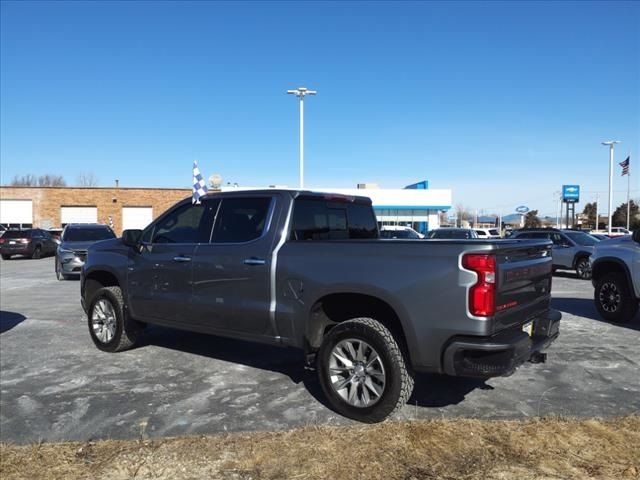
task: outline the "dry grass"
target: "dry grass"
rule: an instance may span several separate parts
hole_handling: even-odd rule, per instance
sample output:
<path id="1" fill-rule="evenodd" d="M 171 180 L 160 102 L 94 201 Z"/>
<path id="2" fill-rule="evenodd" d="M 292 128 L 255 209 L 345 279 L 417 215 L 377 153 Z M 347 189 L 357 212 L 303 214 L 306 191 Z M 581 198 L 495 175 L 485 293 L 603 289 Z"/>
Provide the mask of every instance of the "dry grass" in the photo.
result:
<path id="1" fill-rule="evenodd" d="M 610 479 L 640 478 L 640 416 L 606 420 L 547 419 L 524 421 L 441 420 L 404 423 L 390 422 L 373 426 L 341 427 L 310 427 L 283 432 L 264 432 L 132 441 L 104 441 L 85 443 L 40 444 L 29 446 L 0 445 L 0 479 L 129 479 L 133 478 L 182 480 L 191 479 L 362 479 L 408 480 L 442 478 L 447 479 Z"/>

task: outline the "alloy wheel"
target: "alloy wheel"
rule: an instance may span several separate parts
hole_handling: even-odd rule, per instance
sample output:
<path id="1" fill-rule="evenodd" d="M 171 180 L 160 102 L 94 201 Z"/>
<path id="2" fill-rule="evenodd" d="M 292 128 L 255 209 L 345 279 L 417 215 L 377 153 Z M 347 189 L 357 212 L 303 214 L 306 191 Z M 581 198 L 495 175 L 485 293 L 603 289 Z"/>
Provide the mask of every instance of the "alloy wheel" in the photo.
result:
<path id="1" fill-rule="evenodd" d="M 348 404 L 357 407 L 370 407 L 378 402 L 384 392 L 386 381 L 385 369 L 381 358 L 372 346 L 360 339 L 351 338 L 340 341 L 332 350 L 329 361 L 329 375 L 332 388 Z"/>
<path id="2" fill-rule="evenodd" d="M 589 261 L 584 259 L 579 261 L 576 267 L 576 270 L 579 278 L 584 279 L 589 279 L 591 276 L 591 269 Z"/>
<path id="3" fill-rule="evenodd" d="M 110 301 L 104 298 L 100 298 L 95 304 L 92 311 L 91 320 L 92 328 L 96 338 L 103 343 L 109 343 L 114 338 L 116 329 L 116 323 L 117 321 L 115 311 Z"/>

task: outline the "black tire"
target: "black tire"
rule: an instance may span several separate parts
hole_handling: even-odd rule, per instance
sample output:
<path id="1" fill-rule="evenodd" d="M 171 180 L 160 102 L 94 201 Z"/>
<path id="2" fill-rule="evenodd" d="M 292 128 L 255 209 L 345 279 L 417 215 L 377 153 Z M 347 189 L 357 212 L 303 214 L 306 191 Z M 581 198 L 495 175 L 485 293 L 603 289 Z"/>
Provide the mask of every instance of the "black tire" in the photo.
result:
<path id="1" fill-rule="evenodd" d="M 413 390 L 414 384 L 413 375 L 400 346 L 390 331 L 380 322 L 371 318 L 355 318 L 339 324 L 332 328 L 324 339 L 317 356 L 317 363 L 319 380 L 327 400 L 334 410 L 347 417 L 363 422 L 370 423 L 381 422 L 398 411 L 408 400 Z M 355 406 L 350 404 L 338 394 L 332 383 L 330 376 L 330 358 L 335 347 L 342 342 L 353 340 L 357 341 L 361 340 L 374 349 L 384 369 L 385 382 L 381 394 L 373 404 L 368 406 Z M 354 387 L 354 383 L 349 387 L 364 390 L 364 385 Z M 345 371 L 345 376 L 353 375 Z"/>
<path id="2" fill-rule="evenodd" d="M 34 259 L 40 259 L 41 257 L 41 248 L 40 246 L 36 246 L 32 254 L 31 258 Z"/>
<path id="3" fill-rule="evenodd" d="M 125 313 L 123 297 L 120 287 L 113 286 L 100 288 L 94 295 L 88 310 L 88 325 L 91 338 L 98 349 L 108 352 L 120 352 L 134 347 L 140 335 L 142 328 L 140 324 L 131 318 Z M 93 327 L 92 317 L 96 306 L 100 301 L 107 301 L 111 306 L 115 315 L 115 330 L 112 338 L 107 341 L 101 340 L 96 334 Z"/>
<path id="4" fill-rule="evenodd" d="M 2 254 L 1 256 L 3 260 L 10 260 L 11 256 L 10 254 Z"/>
<path id="5" fill-rule="evenodd" d="M 58 281 L 64 281 L 69 279 L 69 275 L 62 273 L 62 268 L 58 259 L 56 257 L 55 262 L 55 269 L 56 277 Z"/>
<path id="6" fill-rule="evenodd" d="M 591 280 L 592 273 L 590 263 L 588 257 L 581 257 L 576 260 L 576 273 L 579 279 L 587 280 Z"/>
<path id="7" fill-rule="evenodd" d="M 605 320 L 618 323 L 622 323 L 627 322 L 634 318 L 638 310 L 638 302 L 631 290 L 625 275 L 621 273 L 613 272 L 605 275 L 596 282 L 594 293 L 594 299 L 597 310 Z"/>

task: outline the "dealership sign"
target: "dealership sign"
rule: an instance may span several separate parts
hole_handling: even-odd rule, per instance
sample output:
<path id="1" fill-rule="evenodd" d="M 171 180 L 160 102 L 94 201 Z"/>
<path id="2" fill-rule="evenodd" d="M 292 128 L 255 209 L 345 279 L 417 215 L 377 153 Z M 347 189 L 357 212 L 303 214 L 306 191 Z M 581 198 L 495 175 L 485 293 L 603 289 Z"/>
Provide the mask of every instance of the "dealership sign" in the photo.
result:
<path id="1" fill-rule="evenodd" d="M 521 214 L 525 214 L 529 212 L 529 208 L 527 206 L 521 205 L 523 206 L 519 206 L 514 210 L 518 213 Z"/>
<path id="2" fill-rule="evenodd" d="M 562 201 L 569 203 L 579 203 L 580 186 L 578 185 L 562 185 Z"/>

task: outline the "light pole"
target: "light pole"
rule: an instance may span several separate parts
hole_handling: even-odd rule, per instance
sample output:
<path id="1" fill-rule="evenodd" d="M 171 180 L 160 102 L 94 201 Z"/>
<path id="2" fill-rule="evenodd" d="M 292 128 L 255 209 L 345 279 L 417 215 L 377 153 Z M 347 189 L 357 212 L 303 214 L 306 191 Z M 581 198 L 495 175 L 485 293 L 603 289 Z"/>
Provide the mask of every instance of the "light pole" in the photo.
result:
<path id="1" fill-rule="evenodd" d="M 611 235 L 612 231 L 612 215 L 613 193 L 613 167 L 614 149 L 614 145 L 620 143 L 619 141 L 606 141 L 601 144 L 609 147 L 610 154 L 609 171 L 609 192 L 608 215 L 608 234 Z"/>
<path id="2" fill-rule="evenodd" d="M 309 90 L 304 87 L 300 87 L 294 90 L 287 90 L 287 94 L 291 94 L 295 95 L 299 98 L 300 118 L 300 131 L 299 160 L 300 164 L 299 181 L 299 186 L 302 190 L 304 186 L 304 97 L 307 95 L 316 95 L 317 91 Z"/>

